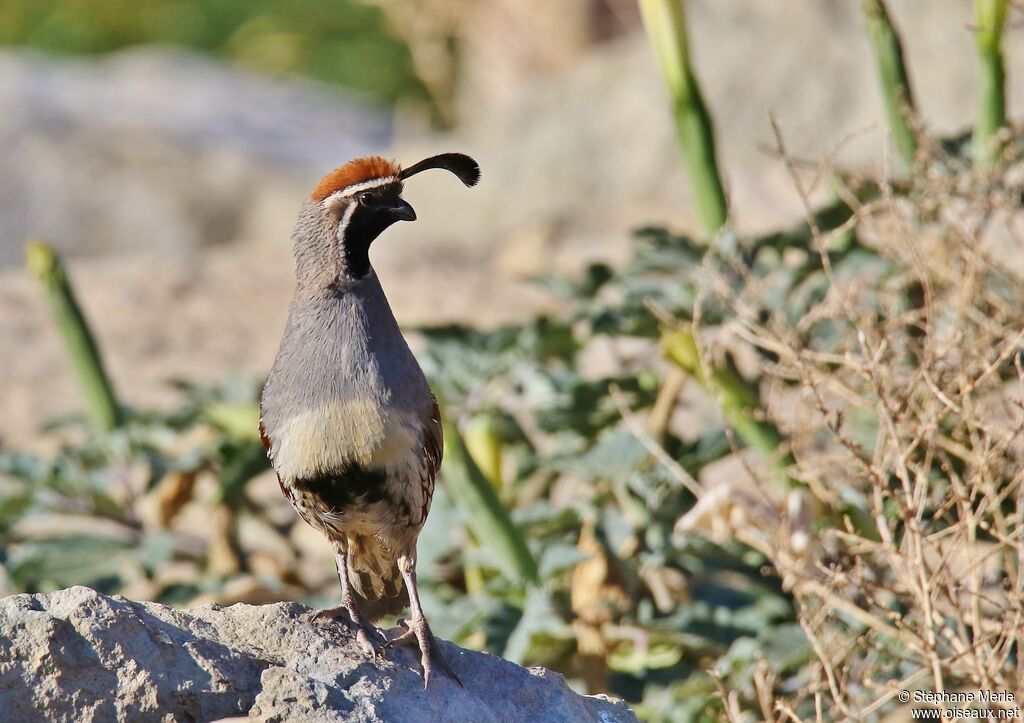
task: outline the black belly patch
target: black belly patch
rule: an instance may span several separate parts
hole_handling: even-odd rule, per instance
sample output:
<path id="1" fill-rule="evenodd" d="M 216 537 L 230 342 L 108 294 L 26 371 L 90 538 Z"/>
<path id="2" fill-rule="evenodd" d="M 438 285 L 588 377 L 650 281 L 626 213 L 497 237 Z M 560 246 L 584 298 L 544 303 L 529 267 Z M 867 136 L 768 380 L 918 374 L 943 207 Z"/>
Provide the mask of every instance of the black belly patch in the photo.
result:
<path id="1" fill-rule="evenodd" d="M 342 471 L 331 473 L 325 473 L 312 477 L 294 480 L 293 486 L 297 491 L 313 495 L 319 499 L 327 510 L 338 513 L 351 509 L 356 509 L 387 499 L 386 486 L 386 472 L 381 469 L 365 469 L 357 464 L 351 464 Z"/>

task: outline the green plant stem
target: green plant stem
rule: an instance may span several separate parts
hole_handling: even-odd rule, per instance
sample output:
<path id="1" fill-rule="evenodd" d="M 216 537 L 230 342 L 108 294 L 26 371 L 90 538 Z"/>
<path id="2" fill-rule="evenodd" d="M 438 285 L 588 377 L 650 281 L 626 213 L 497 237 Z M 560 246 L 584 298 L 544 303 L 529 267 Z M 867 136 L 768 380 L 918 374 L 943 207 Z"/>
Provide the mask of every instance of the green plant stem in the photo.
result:
<path id="1" fill-rule="evenodd" d="M 892 22 L 884 0 L 864 0 L 864 10 L 868 31 L 874 47 L 888 123 L 896 148 L 908 168 L 912 168 L 917 152 L 917 140 L 911 122 L 916 108 L 905 63 L 901 40 Z"/>
<path id="2" fill-rule="evenodd" d="M 705 232 L 709 235 L 715 235 L 727 221 L 728 205 L 717 162 L 712 120 L 691 66 L 688 49 L 685 16 L 682 0 L 638 0 L 647 34 L 671 95 L 677 133 Z"/>
<path id="3" fill-rule="evenodd" d="M 536 562 L 521 531 L 517 528 L 499 499 L 494 487 L 473 460 L 458 429 L 454 424 L 446 422 L 444 426 L 445 446 L 445 463 L 443 469 L 443 478 L 449 495 L 462 512 L 467 523 L 480 544 L 492 550 L 508 573 L 523 581 L 534 583 L 538 582 L 538 570 Z"/>
<path id="4" fill-rule="evenodd" d="M 1007 9 L 1007 0 L 975 0 L 976 20 L 976 41 L 979 57 L 977 76 L 979 99 L 978 117 L 973 138 L 975 159 L 978 164 L 985 166 L 991 165 L 999 155 L 1000 145 L 997 141 L 997 132 L 1006 125 L 1005 92 L 1005 67 L 1001 44 Z"/>
<path id="5" fill-rule="evenodd" d="M 694 334 L 687 328 L 664 333 L 662 339 L 663 349 L 668 359 L 685 371 L 715 399 L 727 424 L 734 429 L 745 444 L 771 462 L 776 479 L 787 488 L 803 486 L 787 474 L 787 469 L 796 463 L 790 452 L 779 454 L 787 445 L 786 437 L 772 423 L 756 418 L 755 413 L 759 405 L 759 395 L 757 389 L 749 383 L 732 367 L 715 368 L 707 372 L 702 363 Z"/>
<path id="6" fill-rule="evenodd" d="M 500 495 L 504 489 L 504 482 L 502 476 L 503 444 L 501 439 L 496 430 L 494 420 L 489 413 L 483 412 L 473 416 L 466 426 L 464 439 L 468 452 L 485 477 L 490 481 Z"/>
<path id="7" fill-rule="evenodd" d="M 733 428 L 747 447 L 760 454 L 769 464 L 776 482 L 785 490 L 802 489 L 806 486 L 788 474 L 788 469 L 796 464 L 792 452 L 779 453 L 788 447 L 788 440 L 776 426 L 756 417 L 756 411 L 760 404 L 757 388 L 742 378 L 736 370 L 730 367 L 717 368 L 708 373 L 704 369 L 694 335 L 690 329 L 677 329 L 663 334 L 662 341 L 666 357 L 688 374 L 715 398 L 726 424 Z M 875 521 L 868 511 L 853 505 L 846 505 L 839 509 L 818 511 L 823 518 L 831 516 L 836 527 L 844 527 L 846 519 L 856 532 L 874 540 L 880 539 Z"/>
<path id="8" fill-rule="evenodd" d="M 463 438 L 468 455 L 500 496 L 504 490 L 502 471 L 503 443 L 496 433 L 494 422 L 490 414 L 485 411 L 473 416 L 467 424 Z M 464 577 L 467 593 L 474 594 L 484 590 L 485 576 L 480 566 L 467 562 L 464 567 Z M 477 539 L 471 539 L 467 541 L 467 548 L 474 548 L 479 546 Z"/>
<path id="9" fill-rule="evenodd" d="M 78 303 L 63 265 L 55 250 L 43 241 L 35 240 L 26 245 L 26 266 L 42 286 L 83 395 L 88 416 L 99 430 L 108 431 L 117 427 L 122 421 L 122 415 L 113 386 L 105 370 L 99 349 Z"/>

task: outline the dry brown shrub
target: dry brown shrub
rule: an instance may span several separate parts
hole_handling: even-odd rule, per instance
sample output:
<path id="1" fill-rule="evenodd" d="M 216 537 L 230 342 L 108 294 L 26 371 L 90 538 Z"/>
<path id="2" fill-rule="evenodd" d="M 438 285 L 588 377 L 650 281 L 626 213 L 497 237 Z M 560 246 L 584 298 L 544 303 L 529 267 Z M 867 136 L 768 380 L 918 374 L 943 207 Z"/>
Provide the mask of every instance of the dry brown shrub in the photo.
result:
<path id="1" fill-rule="evenodd" d="M 813 711 L 818 720 L 865 720 L 898 707 L 899 691 L 1009 691 L 1019 702 L 1024 696 L 1024 496 L 1024 439 L 1024 216 L 1021 212 L 1022 168 L 1011 146 L 1000 172 L 976 171 L 936 146 L 928 149 L 908 183 L 882 183 L 870 201 L 859 201 L 849 182 L 839 189 L 857 208 L 853 219 L 841 229 L 813 232 L 814 253 L 820 254 L 827 283 L 823 297 L 796 320 L 766 300 L 766 280 L 741 272 L 720 253 L 709 256 L 702 310 L 721 302 L 732 312 L 725 324 L 696 326 L 706 364 L 721 363 L 722 351 L 755 350 L 764 404 L 772 420 L 789 435 L 796 488 L 786 491 L 753 461 L 746 504 L 735 510 L 744 495 L 730 495 L 729 532 L 769 557 L 798 603 L 798 618 L 816 653 L 807 688 L 782 696 L 765 675 L 756 681 L 763 715 L 774 720 L 801 720 L 795 711 Z M 851 232 L 882 261 L 859 274 L 834 270 L 828 252 Z M 812 190 L 800 165 L 787 157 L 779 135 L 779 148 L 805 203 Z"/>

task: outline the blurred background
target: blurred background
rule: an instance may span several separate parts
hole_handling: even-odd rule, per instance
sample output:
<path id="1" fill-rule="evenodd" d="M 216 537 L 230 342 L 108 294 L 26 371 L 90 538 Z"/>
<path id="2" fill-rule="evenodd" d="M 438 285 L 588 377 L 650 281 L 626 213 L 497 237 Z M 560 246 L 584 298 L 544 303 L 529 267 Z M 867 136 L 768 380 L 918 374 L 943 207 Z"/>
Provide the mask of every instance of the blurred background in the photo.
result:
<path id="1" fill-rule="evenodd" d="M 664 75 L 635 0 L 337 0 L 4 0 L 0 8 L 0 378 L 5 381 L 0 434 L 0 594 L 77 585 L 180 605 L 298 599 L 323 606 L 337 598 L 327 546 L 282 501 L 258 444 L 254 401 L 276 350 L 293 284 L 289 234 L 299 207 L 321 175 L 354 156 L 378 152 L 408 165 L 431 153 L 457 149 L 480 161 L 483 182 L 468 192 L 441 174 L 424 176 L 406 189 L 421 221 L 394 228 L 373 247 L 372 262 L 445 403 L 449 441 L 444 482 L 420 545 L 431 620 L 440 635 L 523 662 L 561 669 L 579 690 L 624 695 L 647 719 L 683 720 L 778 713 L 771 703 L 825 680 L 798 594 L 770 552 L 721 528 L 703 529 L 698 491 L 771 472 L 779 463 L 751 462 L 742 422 L 707 384 L 693 383 L 659 351 L 668 317 L 691 322 L 699 305 L 700 239 L 719 228 L 702 214 L 679 143 Z M 816 232 L 843 231 L 862 204 L 893 195 L 941 208 L 914 180 L 970 177 L 969 141 L 977 116 L 980 1 L 686 0 L 689 57 L 717 138 L 717 165 L 729 200 L 731 242 L 806 253 Z M 911 74 L 914 148 L 906 158 L 885 92 L 887 33 L 894 27 Z M 711 354 L 755 390 L 741 408 L 749 425 L 794 415 L 792 398 L 754 414 L 766 355 L 758 346 Z M 1005 104 L 1010 116 L 1024 101 L 1018 7 L 991 1 L 1004 12 Z M 999 191 L 1012 209 L 1019 201 L 1014 151 L 1005 152 L 1006 174 L 985 186 L 948 184 L 960 209 Z M 821 509 L 787 492 L 753 506 L 776 504 L 803 525 Z M 871 259 L 848 273 L 867 281 L 885 277 L 886 253 L 866 241 Z M 794 432 L 784 421 L 761 442 L 777 447 Z M 850 480 L 842 505 L 871 506 Z M 772 301 L 774 312 L 806 308 L 788 296 Z M 876 690 L 862 681 L 849 687 L 850 701 Z M 679 536 L 677 522 L 686 517 L 702 533 Z M 1019 240 L 1020 227 L 1006 223 L 1001 243 Z M 906 676 L 902 661 L 873 681 Z M 831 214 L 809 224 L 805 203 Z M 878 180 L 864 195 L 852 179 Z M 785 138 L 786 164 L 769 113 Z"/>
<path id="2" fill-rule="evenodd" d="M 80 290 L 119 386 L 133 403 L 168 402 L 167 377 L 214 378 L 228 371 L 262 375 L 272 361 L 292 284 L 289 235 L 298 206 L 322 174 L 355 155 L 379 151 L 408 164 L 435 150 L 456 148 L 479 158 L 486 178 L 470 197 L 431 175 L 408 190 L 425 223 L 395 229 L 373 258 L 401 320 L 409 326 L 459 320 L 492 326 L 545 302 L 520 279 L 553 270 L 579 272 L 589 259 L 624 259 L 634 227 L 656 222 L 691 231 L 697 226 L 661 80 L 642 31 L 636 4 L 628 0 L 543 2 L 403 1 L 378 6 L 355 3 L 162 2 L 12 2 L 1 8 L 2 74 L 0 261 L 3 271 L 0 337 L 11 350 L 0 362 L 9 385 L 0 435 L 11 444 L 32 443 L 42 421 L 77 409 L 74 387 L 37 293 L 20 269 L 26 237 L 43 236 L 74 260 Z M 796 154 L 818 159 L 846 139 L 844 162 L 853 167 L 883 163 L 885 129 L 872 54 L 858 2 L 796 2 L 770 7 L 738 1 L 690 3 L 693 53 L 715 121 L 736 224 L 757 231 L 801 218 L 800 202 L 770 149 L 769 110 L 777 115 Z M 940 133 L 960 130 L 971 122 L 973 89 L 971 9 L 964 1 L 906 2 L 890 4 L 905 34 L 923 117 Z M 455 288 L 435 293 L 443 279 Z"/>

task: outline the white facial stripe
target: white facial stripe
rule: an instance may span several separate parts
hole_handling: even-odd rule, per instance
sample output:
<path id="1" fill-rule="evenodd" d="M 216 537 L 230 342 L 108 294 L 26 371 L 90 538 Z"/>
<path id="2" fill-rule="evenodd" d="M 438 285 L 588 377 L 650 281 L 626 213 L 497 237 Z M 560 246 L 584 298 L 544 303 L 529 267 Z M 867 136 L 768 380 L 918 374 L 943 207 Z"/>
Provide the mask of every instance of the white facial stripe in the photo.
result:
<path id="1" fill-rule="evenodd" d="M 401 181 L 397 176 L 389 176 L 387 177 L 372 179 L 346 187 L 332 194 L 326 199 L 329 201 L 333 199 L 348 198 L 362 191 L 389 185 Z"/>
<path id="2" fill-rule="evenodd" d="M 339 222 L 337 233 L 337 239 L 339 244 L 342 242 L 345 231 L 351 220 L 358 205 L 359 204 L 353 203 L 347 206 L 344 211 L 342 217 Z"/>

